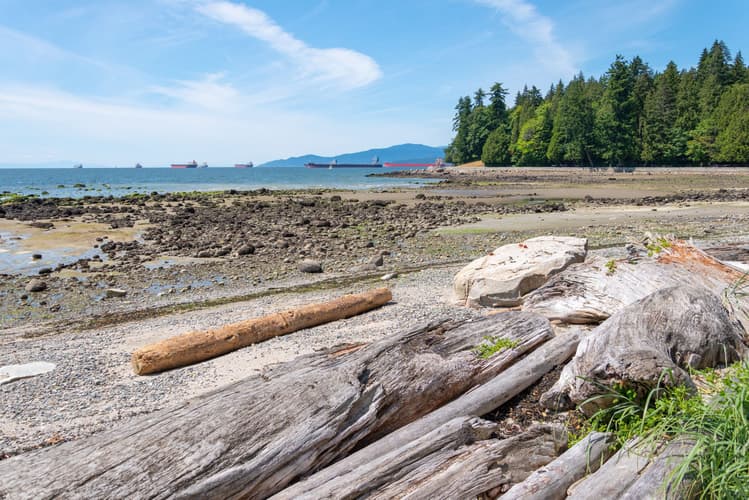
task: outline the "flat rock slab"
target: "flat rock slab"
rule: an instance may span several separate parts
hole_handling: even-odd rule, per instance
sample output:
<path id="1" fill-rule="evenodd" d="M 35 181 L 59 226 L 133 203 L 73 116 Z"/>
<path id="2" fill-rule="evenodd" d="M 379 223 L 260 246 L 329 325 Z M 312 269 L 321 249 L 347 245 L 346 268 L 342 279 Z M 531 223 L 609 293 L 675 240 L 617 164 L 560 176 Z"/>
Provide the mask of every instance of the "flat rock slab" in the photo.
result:
<path id="1" fill-rule="evenodd" d="M 460 271 L 454 279 L 454 295 L 457 303 L 472 307 L 486 306 L 491 307 L 510 307 L 519 305 L 524 295 L 541 286 L 552 276 L 566 269 L 569 265 L 583 261 L 587 253 L 587 239 L 573 237 L 543 236 L 529 239 L 521 243 L 502 246 L 488 255 L 475 260 Z"/>
<path id="2" fill-rule="evenodd" d="M 47 362 L 32 362 L 24 364 L 8 365 L 0 367 L 0 385 L 12 382 L 19 379 L 32 377 L 52 371 L 57 366 L 53 363 Z"/>

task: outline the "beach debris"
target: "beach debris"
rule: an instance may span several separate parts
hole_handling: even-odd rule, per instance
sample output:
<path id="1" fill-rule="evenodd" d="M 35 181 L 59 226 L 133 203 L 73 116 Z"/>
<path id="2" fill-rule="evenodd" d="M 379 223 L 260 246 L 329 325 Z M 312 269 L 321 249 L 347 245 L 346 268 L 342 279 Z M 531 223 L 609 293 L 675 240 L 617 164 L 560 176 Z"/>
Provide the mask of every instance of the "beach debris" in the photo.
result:
<path id="1" fill-rule="evenodd" d="M 496 249 L 488 255 L 475 260 L 462 269 L 455 277 L 453 287 L 455 299 L 458 304 L 473 307 L 485 306 L 494 307 L 510 307 L 519 305 L 524 295 L 541 286 L 552 276 L 562 271 L 570 265 L 584 260 L 587 253 L 587 239 L 574 237 L 552 236 L 544 236 L 526 240 L 520 243 L 505 245 Z"/>
<path id="2" fill-rule="evenodd" d="M 321 264 L 317 261 L 308 259 L 301 261 L 298 265 L 298 271 L 305 273 L 322 273 L 323 271 Z"/>
<path id="3" fill-rule="evenodd" d="M 122 289 L 114 288 L 108 288 L 105 293 L 107 298 L 113 298 L 124 297 L 127 295 L 127 291 Z"/>
<path id="4" fill-rule="evenodd" d="M 47 362 L 30 362 L 30 363 L 0 366 L 0 385 L 12 382 L 19 379 L 28 378 L 47 373 L 53 370 L 57 366 L 53 363 Z"/>
<path id="5" fill-rule="evenodd" d="M 380 278 L 380 280 L 385 281 L 391 280 L 397 278 L 399 274 L 395 273 L 387 273 Z"/>
<path id="6" fill-rule="evenodd" d="M 25 287 L 25 291 L 34 293 L 39 292 L 46 290 L 48 286 L 46 282 L 39 279 L 31 279 Z"/>
<path id="7" fill-rule="evenodd" d="M 572 409 L 577 404 L 588 415 L 611 403 L 610 398 L 590 398 L 603 393 L 615 384 L 634 391 L 643 399 L 656 385 L 667 386 L 683 385 L 695 387 L 687 370 L 725 365 L 740 359 L 746 348 L 743 342 L 743 330 L 739 324 L 731 319 L 720 298 L 705 288 L 693 286 L 676 286 L 662 289 L 620 310 L 595 329 L 581 342 L 573 359 L 564 368 L 557 383 L 541 397 L 541 404 L 554 409 Z"/>
<path id="8" fill-rule="evenodd" d="M 277 336 L 284 335 L 306 328 L 357 315 L 384 305 L 393 298 L 390 290 L 385 287 L 362 293 L 343 296 L 324 303 L 313 304 L 236 323 L 210 330 L 193 332 L 170 338 L 155 344 L 149 345 L 135 351 L 132 356 L 132 365 L 136 374 L 144 375 L 184 366 L 206 360 Z"/>

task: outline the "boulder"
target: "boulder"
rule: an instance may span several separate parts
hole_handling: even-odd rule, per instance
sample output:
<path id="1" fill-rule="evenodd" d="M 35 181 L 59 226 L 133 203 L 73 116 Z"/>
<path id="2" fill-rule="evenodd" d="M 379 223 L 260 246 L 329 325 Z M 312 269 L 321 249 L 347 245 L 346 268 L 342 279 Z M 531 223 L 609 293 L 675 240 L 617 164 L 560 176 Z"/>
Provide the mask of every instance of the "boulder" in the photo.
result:
<path id="1" fill-rule="evenodd" d="M 688 372 L 689 368 L 699 369 L 728 364 L 739 359 L 746 350 L 741 326 L 731 318 L 718 297 L 703 287 L 681 285 L 663 288 L 622 309 L 599 326 L 580 342 L 576 354 L 563 370 L 557 383 L 541 397 L 541 404 L 554 409 L 570 409 L 581 403 L 583 411 L 589 415 L 611 403 L 608 398 L 591 398 L 598 395 L 605 395 L 613 385 L 634 390 L 639 398 L 644 398 L 659 384 L 663 387 L 679 385 L 694 386 Z"/>
<path id="2" fill-rule="evenodd" d="M 41 280 L 37 279 L 31 279 L 25 287 L 26 292 L 39 292 L 43 291 L 47 289 L 47 283 Z"/>
<path id="3" fill-rule="evenodd" d="M 498 307 L 508 307 L 520 305 L 523 295 L 543 285 L 552 276 L 562 271 L 570 265 L 584 260 L 587 252 L 587 239 L 574 237 L 544 236 L 526 240 L 520 243 L 502 246 L 488 255 L 475 260 L 462 269 L 455 277 L 453 286 L 456 303 L 473 307 L 483 306 Z"/>
<path id="4" fill-rule="evenodd" d="M 305 273 L 322 273 L 322 267 L 319 262 L 312 260 L 308 259 L 300 262 L 298 266 L 298 271 Z"/>

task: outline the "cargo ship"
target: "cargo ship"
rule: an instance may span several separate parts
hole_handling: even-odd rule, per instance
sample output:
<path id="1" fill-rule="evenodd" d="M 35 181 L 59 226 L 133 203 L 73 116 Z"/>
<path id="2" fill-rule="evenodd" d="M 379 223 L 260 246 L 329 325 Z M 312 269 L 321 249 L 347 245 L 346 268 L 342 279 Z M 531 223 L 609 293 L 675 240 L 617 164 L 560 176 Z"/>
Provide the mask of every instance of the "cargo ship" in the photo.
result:
<path id="1" fill-rule="evenodd" d="M 408 163 L 386 162 L 384 163 L 384 167 L 389 168 L 438 168 L 448 166 L 453 166 L 451 164 L 444 163 L 442 159 L 438 158 L 435 162 L 431 163 Z"/>
<path id="2" fill-rule="evenodd" d="M 197 168 L 198 166 L 197 162 L 193 160 L 192 162 L 185 164 L 171 164 L 171 168 L 183 169 L 190 168 Z"/>
<path id="3" fill-rule="evenodd" d="M 375 157 L 372 162 L 368 164 L 350 163 L 338 163 L 336 159 L 327 164 L 309 162 L 304 165 L 307 168 L 325 168 L 329 169 L 340 168 L 382 168 L 383 164 L 379 162 L 379 158 Z"/>
<path id="4" fill-rule="evenodd" d="M 235 168 L 253 168 L 254 166 L 253 162 L 248 162 L 246 163 L 239 163 L 234 165 Z"/>

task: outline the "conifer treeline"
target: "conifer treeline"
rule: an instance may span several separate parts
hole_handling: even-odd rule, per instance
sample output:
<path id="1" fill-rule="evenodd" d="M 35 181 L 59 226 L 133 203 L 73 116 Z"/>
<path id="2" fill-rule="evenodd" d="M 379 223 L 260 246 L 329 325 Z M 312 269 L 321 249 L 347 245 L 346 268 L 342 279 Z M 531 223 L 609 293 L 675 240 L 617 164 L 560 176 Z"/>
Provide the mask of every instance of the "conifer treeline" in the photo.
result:
<path id="1" fill-rule="evenodd" d="M 704 49 L 697 68 L 679 70 L 674 62 L 670 62 L 663 72 L 655 72 L 637 56 L 630 61 L 618 56 L 603 77 L 585 79 L 581 72 L 566 85 L 560 81 L 544 95 L 534 86 L 517 94 L 514 107 L 508 109 L 505 103 L 507 92 L 500 83 L 494 83 L 488 95 L 479 88 L 471 99 L 468 95 L 459 99 L 452 126 L 456 134 L 446 151 L 446 161 L 464 163 L 481 159 L 488 165 L 556 165 L 609 166 L 749 163 L 749 72 L 739 51 L 733 59 L 724 41 L 715 41 L 710 50 Z"/>

